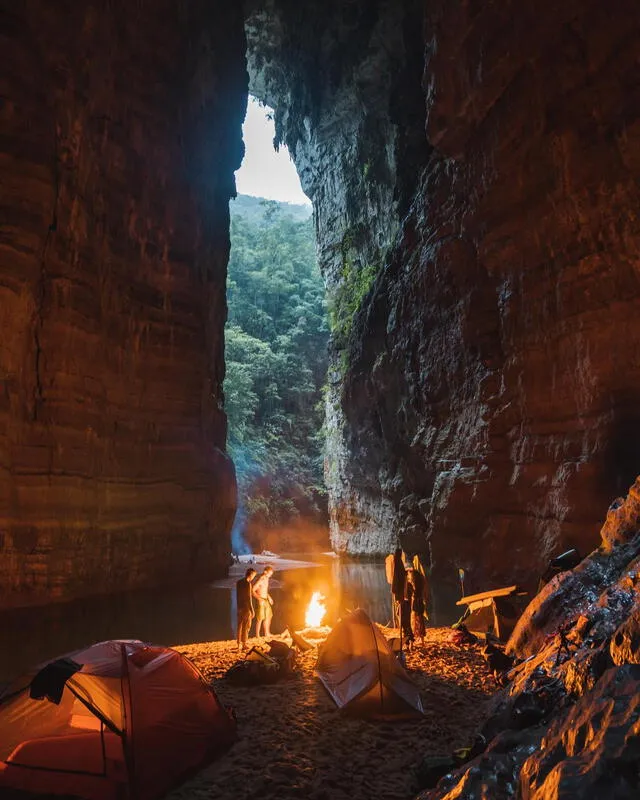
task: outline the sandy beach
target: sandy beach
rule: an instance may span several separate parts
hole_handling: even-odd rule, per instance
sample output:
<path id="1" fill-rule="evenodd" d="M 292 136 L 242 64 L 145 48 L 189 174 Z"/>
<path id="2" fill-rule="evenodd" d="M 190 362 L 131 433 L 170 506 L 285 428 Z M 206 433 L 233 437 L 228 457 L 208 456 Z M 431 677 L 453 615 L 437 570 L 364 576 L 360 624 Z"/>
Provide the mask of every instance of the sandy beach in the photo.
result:
<path id="1" fill-rule="evenodd" d="M 223 704 L 234 707 L 238 722 L 238 740 L 231 749 L 205 770 L 168 796 L 172 800 L 230 800 L 307 798 L 315 800 L 408 800 L 416 795 L 415 769 L 425 755 L 448 755 L 452 750 L 469 744 L 483 721 L 489 697 L 497 688 L 476 646 L 450 644 L 450 628 L 431 628 L 424 645 L 407 655 L 407 669 L 421 691 L 426 716 L 415 721 L 374 722 L 357 719 L 338 711 L 313 672 L 317 654 L 315 649 L 299 656 L 296 676 L 270 686 L 242 687 L 231 684 L 223 675 L 240 658 L 234 641 L 192 644 L 175 648 L 190 657 L 215 688 Z"/>

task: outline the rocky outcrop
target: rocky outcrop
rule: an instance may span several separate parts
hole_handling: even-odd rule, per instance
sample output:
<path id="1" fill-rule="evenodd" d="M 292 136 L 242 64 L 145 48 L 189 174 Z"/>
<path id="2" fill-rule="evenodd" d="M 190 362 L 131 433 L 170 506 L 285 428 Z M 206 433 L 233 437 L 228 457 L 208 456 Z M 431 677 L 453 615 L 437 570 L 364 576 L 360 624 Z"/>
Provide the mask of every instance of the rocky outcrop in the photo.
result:
<path id="1" fill-rule="evenodd" d="M 508 651 L 520 661 L 508 675 L 509 683 L 495 699 L 493 712 L 482 730 L 489 744 L 485 752 L 458 771 L 445 776 L 434 790 L 421 794 L 421 800 L 451 800 L 461 797 L 519 798 L 523 800 L 555 800 L 561 798 L 636 798 L 640 790 L 637 753 L 640 682 L 638 621 L 640 613 L 640 477 L 624 500 L 609 512 L 601 532 L 602 544 L 574 570 L 560 574 L 530 603 L 508 643 Z"/>
<path id="2" fill-rule="evenodd" d="M 640 780 L 637 773 L 637 742 L 640 731 L 639 713 L 640 695 L 640 668 L 634 665 L 609 670 L 600 680 L 595 691 L 583 697 L 569 713 L 551 726 L 540 747 L 524 764 L 520 780 L 523 800 L 549 800 L 562 797 L 635 798 L 640 791 Z"/>
<path id="3" fill-rule="evenodd" d="M 538 654 L 548 638 L 553 635 L 570 620 L 589 616 L 591 630 L 597 617 L 609 626 L 621 622 L 616 618 L 612 621 L 610 615 L 612 592 L 618 592 L 619 604 L 626 617 L 630 599 L 635 596 L 635 587 L 640 575 L 640 537 L 640 479 L 636 479 L 625 499 L 620 498 L 610 507 L 600 534 L 602 545 L 573 570 L 560 573 L 541 590 L 528 606 L 515 628 L 508 645 L 510 655 L 523 658 Z"/>
<path id="4" fill-rule="evenodd" d="M 202 579 L 226 571 L 229 531 L 235 507 L 234 471 L 225 453 L 226 422 L 222 407 L 224 299 L 228 240 L 228 198 L 234 191 L 233 171 L 241 161 L 241 124 L 246 92 L 242 19 L 234 4 L 147 2 L 36 2 L 2 4 L 1 42 L 5 75 L 1 83 L 0 200 L 0 605 L 37 602 L 144 585 Z"/>

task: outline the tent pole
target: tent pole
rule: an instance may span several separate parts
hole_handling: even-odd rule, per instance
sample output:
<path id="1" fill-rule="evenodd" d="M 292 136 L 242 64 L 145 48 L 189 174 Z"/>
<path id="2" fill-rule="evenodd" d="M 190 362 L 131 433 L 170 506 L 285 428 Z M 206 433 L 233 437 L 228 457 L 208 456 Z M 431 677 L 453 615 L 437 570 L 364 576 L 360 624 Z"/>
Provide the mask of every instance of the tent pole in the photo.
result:
<path id="1" fill-rule="evenodd" d="M 123 696 L 123 705 L 125 712 L 125 726 L 123 748 L 128 773 L 130 794 L 133 799 L 138 798 L 138 790 L 135 769 L 135 757 L 133 745 L 133 722 L 132 703 L 131 682 L 126 645 L 123 641 L 121 645 L 121 650 L 123 666 L 123 672 L 121 680 L 121 688 Z"/>
<path id="2" fill-rule="evenodd" d="M 380 653 L 376 637 L 374 623 L 369 619 L 370 629 L 373 636 L 373 645 L 377 655 L 378 675 L 378 681 L 380 688 L 380 708 L 382 714 L 384 711 L 384 693 L 381 664 L 380 657 Z"/>

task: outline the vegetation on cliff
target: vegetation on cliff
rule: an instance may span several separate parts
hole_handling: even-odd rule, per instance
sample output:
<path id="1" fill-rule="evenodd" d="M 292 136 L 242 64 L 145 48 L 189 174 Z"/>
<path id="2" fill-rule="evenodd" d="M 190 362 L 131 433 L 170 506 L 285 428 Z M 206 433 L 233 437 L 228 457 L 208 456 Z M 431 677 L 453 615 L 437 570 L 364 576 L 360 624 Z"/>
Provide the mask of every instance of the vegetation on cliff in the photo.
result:
<path id="1" fill-rule="evenodd" d="M 335 345 L 339 349 L 344 348 L 351 333 L 354 319 L 370 289 L 380 268 L 378 264 L 369 264 L 361 265 L 358 261 L 358 231 L 348 229 L 343 236 L 340 246 L 341 262 L 341 268 L 338 282 L 331 294 L 328 306 L 329 322 Z"/>
<path id="2" fill-rule="evenodd" d="M 228 273 L 228 319 L 226 329 L 226 365 L 225 394 L 229 428 L 229 449 L 237 470 L 240 504 L 245 514 L 247 527 L 284 525 L 301 516 L 320 521 L 326 519 L 326 503 L 322 475 L 324 411 L 321 392 L 326 379 L 328 330 L 323 284 L 316 261 L 312 218 L 304 207 L 241 196 L 231 204 L 231 254 Z"/>

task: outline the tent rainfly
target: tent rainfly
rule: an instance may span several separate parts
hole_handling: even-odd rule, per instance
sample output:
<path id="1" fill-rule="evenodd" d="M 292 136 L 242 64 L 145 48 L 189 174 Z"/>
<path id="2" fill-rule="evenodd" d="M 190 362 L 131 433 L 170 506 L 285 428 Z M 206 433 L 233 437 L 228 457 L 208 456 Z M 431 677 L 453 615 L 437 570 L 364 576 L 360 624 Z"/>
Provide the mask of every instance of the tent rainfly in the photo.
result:
<path id="1" fill-rule="evenodd" d="M 193 770 L 213 760 L 216 754 L 235 740 L 235 724 L 193 664 L 176 651 L 135 641 L 106 641 L 41 665 L 5 689 L 0 695 L 0 789 L 16 789 L 34 793 L 70 795 L 89 800 L 151 800 L 161 796 Z"/>
<path id="2" fill-rule="evenodd" d="M 501 588 L 463 597 L 455 604 L 459 606 L 466 605 L 467 609 L 457 624 L 462 623 L 471 634 L 485 638 L 488 633 L 505 642 L 509 637 L 520 615 L 508 598 L 522 593 L 516 584 L 508 587 Z"/>
<path id="3" fill-rule="evenodd" d="M 338 707 L 349 711 L 360 716 L 392 718 L 424 713 L 418 690 L 398 661 L 382 632 L 362 609 L 357 609 L 338 622 L 321 648 L 316 667 L 316 674 Z"/>

